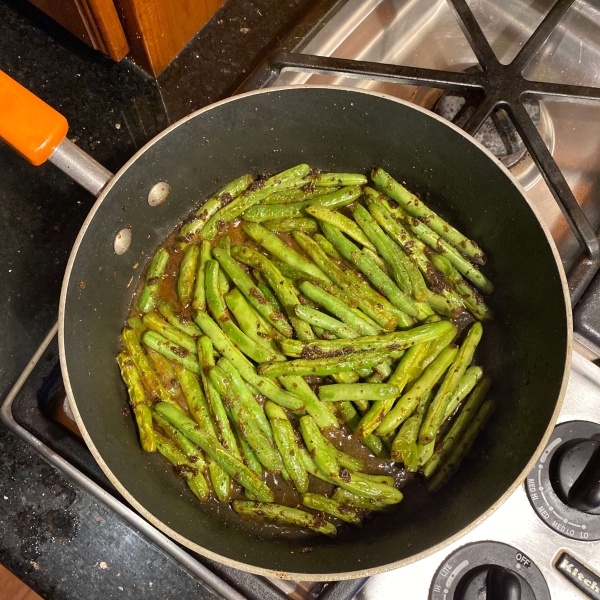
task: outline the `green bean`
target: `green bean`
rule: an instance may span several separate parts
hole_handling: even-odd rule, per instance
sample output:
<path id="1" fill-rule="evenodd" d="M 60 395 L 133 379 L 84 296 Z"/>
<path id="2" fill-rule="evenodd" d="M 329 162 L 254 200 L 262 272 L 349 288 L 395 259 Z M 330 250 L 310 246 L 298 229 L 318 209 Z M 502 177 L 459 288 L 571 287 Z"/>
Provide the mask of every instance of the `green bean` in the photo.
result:
<path id="1" fill-rule="evenodd" d="M 207 373 L 215 364 L 213 353 L 214 349 L 211 340 L 206 336 L 202 336 L 198 341 L 198 345 L 199 355 L 203 369 L 201 375 L 201 379 L 205 395 L 211 410 L 218 433 L 218 437 L 224 448 L 237 458 L 240 458 L 240 453 L 236 443 L 236 439 L 231 427 L 227 413 L 221 398 Z"/>
<path id="2" fill-rule="evenodd" d="M 483 322 L 493 320 L 493 314 L 491 310 L 485 303 L 482 296 L 464 280 L 462 276 L 446 257 L 439 255 L 432 255 L 431 260 L 435 267 L 443 273 L 461 296 L 468 310 L 479 320 Z"/>
<path id="3" fill-rule="evenodd" d="M 216 349 L 224 356 L 230 360 L 245 381 L 255 386 L 265 396 L 276 403 L 295 411 L 303 411 L 305 407 L 304 402 L 297 396 L 280 389 L 270 380 L 258 374 L 253 366 L 231 342 L 214 321 L 207 315 L 203 313 L 196 313 L 195 318 L 196 322 L 211 341 Z"/>
<path id="4" fill-rule="evenodd" d="M 299 282 L 307 281 L 314 286 L 324 291 L 329 295 L 344 303 L 346 307 L 359 316 L 365 321 L 375 327 L 377 331 L 383 331 L 383 328 L 378 325 L 374 320 L 369 317 L 358 308 L 358 303 L 355 297 L 351 296 L 340 288 L 333 284 L 329 284 L 320 280 L 306 279 Z"/>
<path id="5" fill-rule="evenodd" d="M 387 505 L 369 498 L 358 496 L 348 491 L 338 487 L 333 493 L 332 498 L 340 504 L 358 510 L 383 510 Z"/>
<path id="6" fill-rule="evenodd" d="M 158 303 L 158 311 L 167 322 L 189 336 L 195 339 L 201 335 L 201 331 L 193 321 L 169 302 L 165 300 L 160 300 Z"/>
<path id="7" fill-rule="evenodd" d="M 192 245 L 187 248 L 181 262 L 179 275 L 177 283 L 177 293 L 180 304 L 185 308 L 191 304 L 193 298 L 194 286 L 198 261 L 200 254 L 200 247 Z"/>
<path id="8" fill-rule="evenodd" d="M 199 237 L 199 233 L 213 215 L 246 190 L 253 182 L 253 177 L 249 174 L 241 177 L 231 182 L 210 198 L 197 210 L 193 218 L 182 226 L 180 230 L 177 238 L 182 245 L 190 243 Z"/>
<path id="9" fill-rule="evenodd" d="M 240 514 L 246 516 L 264 518 L 274 521 L 281 524 L 290 524 L 299 526 L 331 537 L 335 537 L 337 532 L 335 525 L 323 519 L 322 516 L 311 514 L 305 511 L 283 505 L 271 504 L 266 504 L 262 502 L 246 501 L 237 500 L 233 502 L 233 509 Z"/>
<path id="10" fill-rule="evenodd" d="M 435 311 L 446 316 L 455 317 L 462 311 L 462 304 L 460 299 L 455 298 L 451 293 L 449 298 L 432 292 L 426 288 L 423 276 L 419 273 L 419 269 L 426 275 L 431 282 L 436 283 L 439 273 L 423 253 L 418 251 L 417 242 L 403 226 L 395 219 L 390 211 L 389 204 L 385 198 L 377 195 L 375 191 L 371 192 L 377 196 L 377 200 L 373 199 L 367 188 L 366 203 L 370 213 L 377 222 L 390 236 L 394 241 L 398 243 L 419 268 L 415 270 L 411 265 L 411 261 L 406 262 L 407 271 L 410 277 L 416 299 L 427 302 Z"/>
<path id="11" fill-rule="evenodd" d="M 425 371 L 419 379 L 398 401 L 394 407 L 384 418 L 376 430 L 378 434 L 382 435 L 398 427 L 415 409 L 421 400 L 434 386 L 444 374 L 458 353 L 458 349 L 455 347 L 444 348 L 437 358 Z"/>
<path id="12" fill-rule="evenodd" d="M 461 462 L 469 452 L 478 434 L 484 427 L 496 408 L 496 402 L 493 400 L 487 400 L 481 407 L 472 421 L 467 428 L 458 444 L 449 455 L 440 469 L 431 479 L 428 484 L 428 489 L 432 492 L 439 490 L 459 467 Z"/>
<path id="13" fill-rule="evenodd" d="M 209 498 L 210 493 L 206 481 L 204 477 L 196 465 L 189 462 L 181 451 L 167 439 L 159 434 L 155 436 L 156 440 L 156 445 L 158 452 L 171 462 L 176 469 L 179 475 L 183 475 L 192 491 L 201 502 L 206 502 Z"/>
<path id="14" fill-rule="evenodd" d="M 321 357 L 349 356 L 350 354 L 376 350 L 404 350 L 414 345 L 430 341 L 440 337 L 455 329 L 454 325 L 447 320 L 418 326 L 408 331 L 394 332 L 371 336 L 366 336 L 354 339 L 318 340 L 307 342 L 296 340 L 284 340 L 281 344 L 282 352 L 288 356 Z"/>
<path id="15" fill-rule="evenodd" d="M 220 249 L 214 249 L 213 254 L 215 258 L 244 295 L 250 304 L 276 329 L 283 335 L 290 338 L 294 332 L 282 313 L 274 307 L 272 303 L 267 299 L 242 268 L 238 265 L 236 261 L 224 251 Z"/>
<path id="16" fill-rule="evenodd" d="M 278 360 L 278 353 L 259 345 L 247 336 L 238 326 L 234 324 L 228 311 L 225 306 L 219 287 L 219 263 L 214 260 L 209 260 L 206 265 L 205 281 L 206 289 L 206 298 L 208 306 L 215 320 L 234 345 L 244 354 L 257 362 L 274 360 Z"/>
<path id="17" fill-rule="evenodd" d="M 153 398 L 172 403 L 174 402 L 170 395 L 160 381 L 154 369 L 150 363 L 142 347 L 135 331 L 131 329 L 124 328 L 122 332 L 122 341 L 125 348 L 141 376 L 143 384 L 146 390 Z M 144 337 L 152 332 L 144 332 L 143 337 Z"/>
<path id="18" fill-rule="evenodd" d="M 480 322 L 476 322 L 472 326 L 466 336 L 454 361 L 439 388 L 426 416 L 421 429 L 419 441 L 424 445 L 429 443 L 434 440 L 443 421 L 447 405 L 451 401 L 452 396 L 472 359 L 476 348 L 481 338 L 483 330 L 482 326 Z"/>
<path id="19" fill-rule="evenodd" d="M 326 188 L 318 188 L 311 191 L 307 189 L 300 188 L 296 189 L 283 190 L 279 192 L 274 192 L 260 201 L 260 205 L 277 204 L 288 204 L 300 202 L 311 199 L 331 193 L 333 191 L 337 191 L 336 189 Z"/>
<path id="20" fill-rule="evenodd" d="M 198 380 L 194 374 L 177 364 L 175 367 L 178 380 L 183 391 L 190 413 L 198 425 L 205 431 L 213 436 L 217 437 L 217 430 L 212 418 L 207 402 Z"/>
<path id="21" fill-rule="evenodd" d="M 273 256 L 292 267 L 306 273 L 311 277 L 324 280 L 329 282 L 330 280 L 320 268 L 284 243 L 280 238 L 260 225 L 255 223 L 247 223 L 242 226 L 243 231 L 252 239 L 271 253 Z"/>
<path id="22" fill-rule="evenodd" d="M 152 416 L 154 421 L 158 424 L 168 437 L 179 449 L 186 456 L 187 460 L 199 469 L 204 470 L 206 466 L 206 462 L 199 447 L 193 443 L 168 421 L 158 413 L 154 412 Z"/>
<path id="23" fill-rule="evenodd" d="M 430 391 L 423 395 L 413 415 L 403 423 L 393 441 L 391 451 L 392 459 L 398 462 L 403 462 L 407 471 L 411 472 L 415 472 L 419 465 L 419 456 L 418 435 L 424 417 L 428 409 L 434 392 Z"/>
<path id="24" fill-rule="evenodd" d="M 403 329 L 408 329 L 414 325 L 414 319 L 406 313 L 394 306 L 387 298 L 372 287 L 364 280 L 361 273 L 348 265 L 344 268 L 344 273 L 347 279 L 354 288 L 356 294 L 357 291 L 373 305 L 381 307 L 396 318 L 397 326 Z M 415 308 L 418 316 L 419 312 L 415 303 Z"/>
<path id="25" fill-rule="evenodd" d="M 323 376 L 375 367 L 390 358 L 396 358 L 404 350 L 392 350 L 384 347 L 376 350 L 361 352 L 344 356 L 335 356 L 318 359 L 299 359 L 287 362 L 260 363 L 257 371 L 262 375 L 268 377 L 279 377 L 283 375 L 316 376 Z"/>
<path id="26" fill-rule="evenodd" d="M 248 443 L 243 438 L 234 421 L 234 426 L 236 430 L 236 435 L 237 441 L 241 450 L 242 458 L 243 463 L 255 473 L 261 477 L 263 471 L 262 466 L 256 455 Z M 247 496 L 248 492 L 246 492 Z"/>
<path id="27" fill-rule="evenodd" d="M 160 248 L 156 253 L 153 259 L 146 275 L 146 282 L 138 301 L 138 307 L 141 312 L 146 313 L 154 310 L 157 296 L 169 258 L 169 254 L 166 249 Z"/>
<path id="28" fill-rule="evenodd" d="M 311 281 L 301 281 L 298 285 L 301 292 L 311 300 L 321 306 L 329 312 L 337 317 L 360 336 L 369 335 L 376 335 L 382 332 L 382 328 L 375 324 L 367 317 L 358 311 L 351 308 L 346 303 Z"/>
<path id="29" fill-rule="evenodd" d="M 241 403 L 248 412 L 253 420 L 272 443 L 274 439 L 269 422 L 263 410 L 254 397 L 248 388 L 239 372 L 228 358 L 223 357 L 216 363 L 229 379 L 233 390 L 237 395 Z"/>
<path id="30" fill-rule="evenodd" d="M 229 475 L 219 464 L 209 457 L 207 461 L 208 467 L 208 471 L 210 476 L 213 489 L 218 500 L 223 503 L 229 503 L 231 499 L 231 479 Z"/>
<path id="31" fill-rule="evenodd" d="M 428 223 L 429 227 L 454 245 L 480 265 L 485 263 L 485 256 L 477 244 L 467 238 L 425 205 L 413 194 L 408 191 L 381 168 L 377 168 L 372 172 L 371 176 L 377 187 L 391 197 L 405 210 L 414 217 L 421 219 Z"/>
<path id="32" fill-rule="evenodd" d="M 270 303 L 275 307 L 283 314 L 285 313 L 285 310 L 281 303 L 274 292 L 267 283 L 266 279 L 258 269 L 254 269 L 252 272 L 257 282 L 257 286 L 261 292 Z M 285 336 L 283 336 L 278 332 L 282 339 L 285 339 Z"/>
<path id="33" fill-rule="evenodd" d="M 296 395 L 304 401 L 305 405 L 305 410 L 315 421 L 321 430 L 334 429 L 339 429 L 339 424 L 335 416 L 327 404 L 320 401 L 306 381 L 301 376 L 285 375 L 278 378 L 286 390 Z"/>
<path id="34" fill-rule="evenodd" d="M 308 324 L 313 325 L 334 333 L 337 337 L 344 338 L 358 338 L 360 334 L 340 321 L 308 306 L 296 305 L 294 308 L 295 315 Z"/>
<path id="35" fill-rule="evenodd" d="M 277 189 L 284 189 L 295 186 L 293 180 L 306 174 L 310 169 L 308 165 L 302 164 L 280 173 L 264 181 L 255 183 L 250 189 L 239 196 L 226 206 L 213 215 L 202 229 L 201 233 L 204 239 L 212 240 L 217 235 L 219 227 L 222 223 L 227 223 L 239 216 L 261 200 Z M 253 186 L 258 189 L 252 189 Z"/>
<path id="36" fill-rule="evenodd" d="M 323 441 L 329 450 L 337 459 L 341 466 L 354 471 L 359 471 L 364 468 L 363 462 L 359 459 L 344 452 L 335 447 L 325 436 L 322 436 Z"/>
<path id="37" fill-rule="evenodd" d="M 465 405 L 455 421 L 444 435 L 436 447 L 433 455 L 426 465 L 423 471 L 426 479 L 430 479 L 450 455 L 479 410 L 482 405 L 491 386 L 491 379 L 485 376 L 476 386 L 468 397 Z"/>
<path id="38" fill-rule="evenodd" d="M 156 405 L 155 410 L 164 417 L 182 433 L 201 448 L 208 455 L 230 476 L 236 480 L 256 497 L 265 502 L 272 502 L 274 497 L 272 491 L 260 480 L 256 474 L 247 467 L 238 459 L 227 453 L 215 437 L 201 430 L 195 423 L 169 404 L 160 402 Z"/>
<path id="39" fill-rule="evenodd" d="M 303 231 L 309 233 L 316 233 L 319 229 L 318 225 L 315 219 L 304 217 L 292 217 L 290 218 L 283 218 L 264 221 L 263 225 L 267 230 L 272 231 L 287 233 L 294 231 Z"/>
<path id="40" fill-rule="evenodd" d="M 462 401 L 468 395 L 483 376 L 483 372 L 481 368 L 477 366 L 471 366 L 466 369 L 465 373 L 461 379 L 458 386 L 446 408 L 443 422 L 450 418 Z"/>
<path id="41" fill-rule="evenodd" d="M 422 241 L 434 250 L 442 255 L 460 272 L 483 292 L 487 294 L 493 292 L 494 286 L 484 275 L 465 258 L 461 255 L 459 251 L 437 234 L 424 223 L 420 221 L 415 217 L 411 217 L 405 213 L 403 214 L 398 211 L 396 213 L 408 229 Z"/>
<path id="42" fill-rule="evenodd" d="M 138 336 L 142 334 L 145 329 L 143 323 L 142 318 L 138 317 L 129 317 L 127 320 L 127 324 L 131 329 L 135 330 Z"/>
<path id="43" fill-rule="evenodd" d="M 349 173 L 323 173 L 305 176 L 308 182 L 318 187 L 324 186 L 327 187 L 335 185 L 342 186 L 357 185 L 359 186 L 367 184 L 367 177 L 361 174 Z"/>
<path id="44" fill-rule="evenodd" d="M 161 335 L 168 340 L 184 348 L 190 353 L 197 354 L 196 340 L 181 330 L 171 325 L 163 319 L 157 313 L 152 312 L 144 314 L 143 323 L 148 329 Z"/>
<path id="45" fill-rule="evenodd" d="M 150 348 L 147 349 L 147 354 L 162 385 L 174 401 L 179 405 L 185 405 L 185 399 L 183 396 L 182 391 L 178 383 L 176 374 L 174 369 L 172 363 L 163 356 Z"/>
<path id="46" fill-rule="evenodd" d="M 231 379 L 217 366 L 210 369 L 210 379 L 221 396 L 226 399 L 230 411 L 242 437 L 252 448 L 262 465 L 276 473 L 283 471 L 283 463 L 281 457 L 271 441 L 265 434 L 258 423 L 250 412 L 245 401 L 231 383 Z M 271 438 L 273 438 L 271 428 L 267 421 Z"/>
<path id="47" fill-rule="evenodd" d="M 353 216 L 364 232 L 390 267 L 397 285 L 405 294 L 410 295 L 414 292 L 410 277 L 405 265 L 406 261 L 410 259 L 404 255 L 402 251 L 392 239 L 388 237 L 366 209 L 362 205 L 358 204 L 354 207 Z"/>
<path id="48" fill-rule="evenodd" d="M 232 286 L 232 282 L 230 278 L 224 270 L 220 269 L 218 274 L 219 278 L 219 288 L 222 295 L 226 294 L 230 290 Z M 216 247 L 224 251 L 228 254 L 232 253 L 231 252 L 231 240 L 229 235 L 224 235 L 219 238 Z"/>
<path id="49" fill-rule="evenodd" d="M 254 311 L 238 288 L 235 288 L 224 296 L 228 307 L 234 315 L 237 322 L 242 331 L 252 340 L 256 343 L 275 353 L 279 353 L 279 349 L 274 340 L 272 335 L 275 330 L 267 323 L 261 320 Z"/>
<path id="50" fill-rule="evenodd" d="M 361 414 L 365 414 L 369 409 L 371 403 L 367 400 L 361 399 L 356 399 L 354 400 L 353 401 L 353 405 L 354 404 Z"/>
<path id="51" fill-rule="evenodd" d="M 408 349 L 401 359 L 395 371 L 388 380 L 388 384 L 394 384 L 398 389 L 398 394 L 388 399 L 379 400 L 373 403 L 368 411 L 362 418 L 356 432 L 357 437 L 362 438 L 375 430 L 394 405 L 397 398 L 405 388 L 409 380 L 413 378 L 417 368 L 428 348 L 429 342 L 416 345 Z"/>
<path id="52" fill-rule="evenodd" d="M 336 247 L 346 259 L 354 263 L 358 268 L 389 301 L 397 308 L 411 316 L 417 316 L 418 311 L 413 301 L 396 286 L 393 282 L 377 265 L 369 256 L 359 251 L 358 247 L 344 237 L 340 230 L 326 223 L 322 223 L 322 228 L 326 236 Z"/>
<path id="53" fill-rule="evenodd" d="M 370 481 L 387 485 L 392 486 L 394 485 L 394 479 L 392 476 L 376 474 L 371 474 L 359 472 L 358 473 L 354 473 L 357 477 Z"/>
<path id="54" fill-rule="evenodd" d="M 168 340 L 164 337 L 157 333 L 152 331 L 146 331 L 142 338 L 142 342 L 149 347 L 158 352 L 170 360 L 180 364 L 190 371 L 198 375 L 200 374 L 200 366 L 197 357 L 186 349 Z"/>
<path id="55" fill-rule="evenodd" d="M 314 510 L 329 514 L 344 521 L 357 525 L 363 521 L 357 511 L 345 504 L 341 504 L 334 500 L 318 494 L 306 493 L 302 497 L 302 502 L 304 506 Z"/>
<path id="56" fill-rule="evenodd" d="M 205 284 L 205 274 L 206 264 L 212 257 L 212 247 L 209 241 L 203 240 L 201 247 L 200 256 L 198 260 L 194 292 L 194 296 L 192 302 L 192 308 L 196 310 L 206 311 Z"/>
<path id="57" fill-rule="evenodd" d="M 300 453 L 302 459 L 305 467 L 308 473 L 321 480 L 332 485 L 336 485 L 336 482 L 331 478 L 324 474 L 319 468 L 315 462 L 311 457 L 311 455 L 306 448 L 301 448 Z"/>
<path id="58" fill-rule="evenodd" d="M 254 268 L 259 269 L 277 295 L 286 312 L 299 339 L 304 340 L 309 340 L 314 339 L 314 335 L 309 325 L 295 316 L 294 307 L 300 303 L 298 296 L 293 288 L 280 273 L 271 261 L 256 251 L 252 249 L 240 246 L 236 246 L 232 251 L 233 257 L 242 262 Z"/>
<path id="59" fill-rule="evenodd" d="M 425 370 L 439 355 L 441 351 L 452 343 L 456 336 L 458 329 L 454 324 L 447 332 L 429 343 L 426 355 L 419 367 L 421 371 Z M 408 380 L 410 385 L 412 380 Z"/>
<path id="60" fill-rule="evenodd" d="M 152 413 L 147 403 L 146 396 L 140 375 L 132 359 L 122 351 L 117 357 L 117 361 L 119 365 L 122 377 L 127 387 L 129 396 L 129 402 L 132 407 L 140 439 L 140 444 L 143 450 L 147 452 L 154 452 L 156 449 L 156 437 L 152 425 Z"/>
<path id="61" fill-rule="evenodd" d="M 309 482 L 307 472 L 300 454 L 300 450 L 294 429 L 289 421 L 285 412 L 281 407 L 267 400 L 265 406 L 265 410 L 271 424 L 277 447 L 283 460 L 283 463 L 293 482 L 297 490 L 301 493 L 305 493 L 308 489 Z"/>
<path id="62" fill-rule="evenodd" d="M 243 216 L 246 221 L 253 222 L 261 222 L 276 219 L 302 217 L 306 216 L 306 207 L 316 204 L 329 208 L 336 208 L 348 205 L 356 200 L 361 195 L 361 188 L 357 186 L 345 187 L 329 194 L 301 202 L 289 204 L 255 206 L 245 212 Z"/>
<path id="63" fill-rule="evenodd" d="M 397 398 L 399 394 L 398 386 L 391 384 L 362 383 L 356 384 L 347 384 L 321 385 L 319 388 L 319 396 L 322 401 L 364 400 L 368 401 L 383 400 L 391 398 Z"/>
<path id="64" fill-rule="evenodd" d="M 347 470 L 342 470 L 336 456 L 330 450 L 324 442 L 318 428 L 311 417 L 301 417 L 300 422 L 300 427 L 303 439 L 317 466 L 327 477 L 334 481 L 340 486 L 360 496 L 372 497 L 380 501 L 391 504 L 402 501 L 402 495 L 395 487 L 369 480 Z"/>
<path id="65" fill-rule="evenodd" d="M 343 257 L 338 251 L 335 247 L 326 237 L 319 233 L 313 236 L 314 240 L 327 256 L 337 261 L 343 262 Z"/>
<path id="66" fill-rule="evenodd" d="M 367 237 L 356 223 L 347 217 L 338 212 L 319 205 L 306 207 L 306 212 L 320 221 L 332 225 L 366 248 L 376 252 L 376 247 Z"/>
<path id="67" fill-rule="evenodd" d="M 310 257 L 323 271 L 327 273 L 334 283 L 344 291 L 348 296 L 354 296 L 359 307 L 380 326 L 391 331 L 397 328 L 398 322 L 397 318 L 389 311 L 373 303 L 361 290 L 357 289 L 355 285 L 351 283 L 342 269 L 330 259 L 315 241 L 301 232 L 293 232 L 293 236 L 295 240 Z"/>
<path id="68" fill-rule="evenodd" d="M 336 407 L 345 423 L 346 423 L 354 433 L 357 429 L 360 422 L 360 417 L 351 402 L 342 402 L 336 403 Z M 388 458 L 389 455 L 381 439 L 376 435 L 372 433 L 363 437 L 362 441 L 371 451 L 376 456 L 383 459 Z"/>

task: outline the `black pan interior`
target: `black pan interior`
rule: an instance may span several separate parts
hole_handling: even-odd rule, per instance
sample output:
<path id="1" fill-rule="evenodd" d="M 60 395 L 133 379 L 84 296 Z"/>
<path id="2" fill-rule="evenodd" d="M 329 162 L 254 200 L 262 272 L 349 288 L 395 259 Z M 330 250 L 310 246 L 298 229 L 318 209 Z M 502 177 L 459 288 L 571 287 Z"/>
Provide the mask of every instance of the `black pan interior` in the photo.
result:
<path id="1" fill-rule="evenodd" d="M 289 88 L 236 98 L 189 118 L 154 143 L 124 171 L 98 208 L 81 241 L 68 283 L 64 329 L 64 349 L 70 384 L 81 418 L 98 453 L 125 490 L 159 521 L 196 546 L 246 565 L 284 572 L 334 574 L 379 567 L 416 555 L 458 532 L 491 507 L 513 483 L 535 451 L 550 422 L 561 389 L 567 353 L 568 327 L 563 290 L 557 264 L 542 228 L 520 192 L 497 164 L 459 133 L 429 115 L 384 97 L 336 88 Z M 426 195 L 433 206 L 470 237 L 480 242 L 490 258 L 485 270 L 498 287 L 490 302 L 498 318 L 485 327 L 480 360 L 494 380 L 493 395 L 500 405 L 495 417 L 475 449 L 468 463 L 441 493 L 432 496 L 407 490 L 405 502 L 395 514 L 376 517 L 362 529 L 351 531 L 334 541 L 315 538 L 294 540 L 259 538 L 206 512 L 179 484 L 160 457 L 141 452 L 132 420 L 122 415 L 127 396 L 114 359 L 119 349 L 119 334 L 143 267 L 157 245 L 194 209 L 220 186 L 244 173 L 280 170 L 302 162 L 327 170 L 366 172 L 378 164 L 415 190 Z M 167 181 L 172 188 L 166 204 L 152 208 L 147 201 L 148 190 L 158 181 Z M 122 256 L 115 255 L 112 244 L 117 230 L 132 226 L 132 247 Z M 304 546 L 313 546 L 313 552 L 299 553 Z"/>

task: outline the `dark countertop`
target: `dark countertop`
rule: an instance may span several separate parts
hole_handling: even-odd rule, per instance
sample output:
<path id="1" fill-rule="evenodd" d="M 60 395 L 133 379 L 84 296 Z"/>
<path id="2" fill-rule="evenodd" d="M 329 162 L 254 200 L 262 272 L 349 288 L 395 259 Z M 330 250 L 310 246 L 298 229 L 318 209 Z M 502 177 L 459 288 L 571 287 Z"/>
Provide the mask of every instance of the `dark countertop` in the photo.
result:
<path id="1" fill-rule="evenodd" d="M 0 68 L 63 113 L 70 123 L 69 137 L 114 172 L 140 147 L 169 124 L 198 108 L 231 94 L 307 8 L 313 0 L 279 0 L 276 4 L 267 0 L 229 0 L 156 81 L 125 61 L 117 65 L 92 51 L 27 3 L 19 0 L 0 0 Z M 89 495 L 48 464 L 34 450 L 0 424 L 0 561 L 42 596 L 57 599 L 114 597 L 213 598 L 213 594 Z M 50 164 L 34 168 L 0 142 L 0 241 L 3 248 L 0 325 L 0 400 L 4 398 L 57 318 L 60 285 L 72 243 L 94 199 Z"/>

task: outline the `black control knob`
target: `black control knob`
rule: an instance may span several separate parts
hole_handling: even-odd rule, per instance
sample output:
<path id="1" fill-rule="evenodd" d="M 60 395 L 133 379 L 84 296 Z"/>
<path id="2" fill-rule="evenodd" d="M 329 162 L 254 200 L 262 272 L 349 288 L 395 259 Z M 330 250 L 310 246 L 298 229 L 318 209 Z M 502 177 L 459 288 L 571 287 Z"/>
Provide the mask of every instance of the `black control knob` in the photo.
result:
<path id="1" fill-rule="evenodd" d="M 486 584 L 487 600 L 521 600 L 521 586 L 520 577 L 510 570 L 498 566 L 494 566 L 489 569 L 486 579 Z"/>
<path id="2" fill-rule="evenodd" d="M 567 505 L 581 512 L 594 515 L 600 514 L 600 440 L 592 438 L 573 440 L 558 450 L 551 465 L 551 483 L 560 499 Z"/>
<path id="3" fill-rule="evenodd" d="M 453 600 L 477 600 L 482 598 L 482 593 L 485 589 L 485 600 L 523 600 L 522 594 L 524 581 L 512 570 L 496 565 L 486 565 L 474 571 L 458 588 Z"/>
<path id="4" fill-rule="evenodd" d="M 563 536 L 580 541 L 600 541 L 600 451 L 600 424 L 588 421 L 569 421 L 557 425 L 538 461 L 526 478 L 526 491 L 533 509 L 544 523 Z"/>
<path id="5" fill-rule="evenodd" d="M 429 600 L 550 600 L 551 596 L 548 587 L 540 570 L 530 558 L 518 549 L 500 542 L 477 542 L 461 547 L 449 556 L 438 569 L 430 587 Z"/>

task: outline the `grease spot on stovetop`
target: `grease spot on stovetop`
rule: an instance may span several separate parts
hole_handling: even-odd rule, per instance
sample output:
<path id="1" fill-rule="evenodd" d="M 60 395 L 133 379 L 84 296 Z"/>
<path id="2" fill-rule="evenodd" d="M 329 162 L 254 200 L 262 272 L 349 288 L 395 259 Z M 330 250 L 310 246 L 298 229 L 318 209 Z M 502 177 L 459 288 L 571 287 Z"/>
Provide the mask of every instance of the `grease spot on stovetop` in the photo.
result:
<path id="1" fill-rule="evenodd" d="M 67 508 L 52 509 L 38 513 L 28 507 L 24 510 L 19 511 L 16 515 L 21 542 L 20 551 L 23 558 L 31 561 L 37 559 L 42 552 L 41 547 L 47 542 L 68 543 L 76 536 L 79 528 L 77 516 Z"/>

